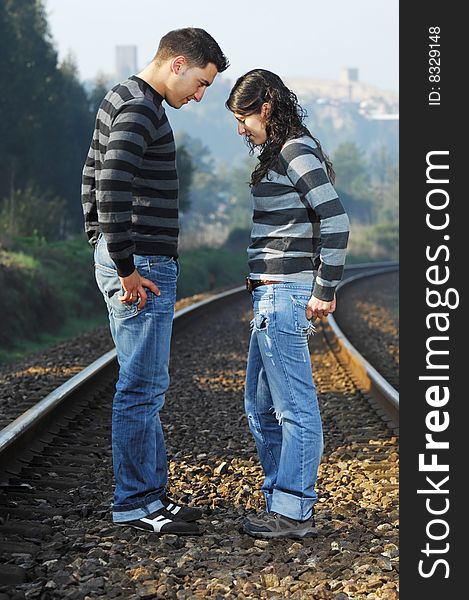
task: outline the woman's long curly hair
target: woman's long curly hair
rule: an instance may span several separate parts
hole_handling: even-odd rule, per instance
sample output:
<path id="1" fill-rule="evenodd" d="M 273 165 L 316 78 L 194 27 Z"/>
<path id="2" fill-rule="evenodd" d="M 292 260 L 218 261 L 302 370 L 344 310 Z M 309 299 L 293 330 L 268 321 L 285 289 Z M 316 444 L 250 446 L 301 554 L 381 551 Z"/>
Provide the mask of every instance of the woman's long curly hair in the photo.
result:
<path id="1" fill-rule="evenodd" d="M 322 150 L 320 143 L 302 123 L 307 115 L 305 110 L 299 105 L 297 97 L 294 92 L 287 88 L 279 76 L 267 70 L 261 69 L 254 69 L 237 79 L 225 104 L 231 112 L 246 116 L 253 114 L 260 114 L 263 103 L 269 103 L 270 109 L 266 117 L 266 129 L 267 139 L 260 147 L 259 162 L 252 173 L 250 185 L 256 185 L 276 163 L 281 149 L 287 140 L 307 135 L 315 141 L 323 157 L 329 179 L 334 183 L 335 175 L 330 159 Z M 257 146 L 248 139 L 246 141 L 252 155 Z"/>

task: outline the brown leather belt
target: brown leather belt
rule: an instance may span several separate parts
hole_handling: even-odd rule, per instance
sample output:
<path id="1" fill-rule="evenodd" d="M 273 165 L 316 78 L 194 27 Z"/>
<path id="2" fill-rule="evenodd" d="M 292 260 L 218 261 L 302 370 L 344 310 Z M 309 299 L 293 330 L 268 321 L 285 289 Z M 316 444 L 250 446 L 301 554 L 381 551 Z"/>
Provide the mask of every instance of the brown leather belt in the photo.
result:
<path id="1" fill-rule="evenodd" d="M 246 288 L 249 292 L 250 293 L 259 286 L 273 284 L 283 283 L 285 282 L 279 281 L 259 280 L 255 280 L 248 277 L 246 277 Z"/>

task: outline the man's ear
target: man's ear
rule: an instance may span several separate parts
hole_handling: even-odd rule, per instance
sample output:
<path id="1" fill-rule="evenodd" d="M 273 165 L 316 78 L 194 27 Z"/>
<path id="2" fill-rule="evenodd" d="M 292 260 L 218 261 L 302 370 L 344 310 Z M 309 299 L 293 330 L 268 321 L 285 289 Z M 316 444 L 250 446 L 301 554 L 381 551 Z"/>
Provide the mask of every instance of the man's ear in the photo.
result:
<path id="1" fill-rule="evenodd" d="M 187 62 L 184 56 L 180 55 L 175 57 L 171 60 L 170 65 L 171 72 L 175 73 L 176 75 L 179 74 L 183 66 L 187 64 Z"/>

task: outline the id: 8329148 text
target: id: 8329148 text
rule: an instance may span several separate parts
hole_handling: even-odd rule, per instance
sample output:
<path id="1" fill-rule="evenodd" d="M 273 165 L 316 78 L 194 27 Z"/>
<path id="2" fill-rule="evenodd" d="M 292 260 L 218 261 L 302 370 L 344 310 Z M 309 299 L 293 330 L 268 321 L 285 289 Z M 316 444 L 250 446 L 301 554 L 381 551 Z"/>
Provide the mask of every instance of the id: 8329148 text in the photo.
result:
<path id="1" fill-rule="evenodd" d="M 430 87 L 428 95 L 428 106 L 439 106 L 441 103 L 441 88 L 440 84 L 441 78 L 441 60 L 440 27 L 436 26 L 432 26 L 428 28 L 428 80 Z"/>

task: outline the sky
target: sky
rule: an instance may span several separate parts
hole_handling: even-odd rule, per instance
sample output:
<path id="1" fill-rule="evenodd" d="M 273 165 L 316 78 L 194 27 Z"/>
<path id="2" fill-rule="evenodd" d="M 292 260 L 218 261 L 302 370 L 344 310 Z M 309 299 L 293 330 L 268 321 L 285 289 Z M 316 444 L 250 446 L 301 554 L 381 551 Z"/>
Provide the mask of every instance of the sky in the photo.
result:
<path id="1" fill-rule="evenodd" d="M 398 92 L 398 35 L 398 0 L 238 0 L 234 2 L 223 0 L 178 0 L 174 2 L 155 0 L 43 0 L 52 37 L 61 60 L 71 53 L 77 65 L 81 80 L 94 79 L 99 73 L 112 74 L 115 70 L 115 45 L 137 45 L 138 69 L 144 68 L 155 54 L 160 38 L 170 30 L 189 26 L 200 27 L 208 31 L 217 41 L 230 62 L 230 68 L 222 75 L 232 81 L 250 69 L 258 67 L 268 69 L 285 78 L 298 77 L 337 80 L 343 67 L 359 68 L 359 81 L 386 90 Z"/>

